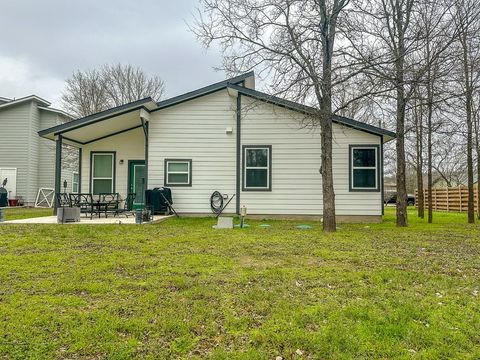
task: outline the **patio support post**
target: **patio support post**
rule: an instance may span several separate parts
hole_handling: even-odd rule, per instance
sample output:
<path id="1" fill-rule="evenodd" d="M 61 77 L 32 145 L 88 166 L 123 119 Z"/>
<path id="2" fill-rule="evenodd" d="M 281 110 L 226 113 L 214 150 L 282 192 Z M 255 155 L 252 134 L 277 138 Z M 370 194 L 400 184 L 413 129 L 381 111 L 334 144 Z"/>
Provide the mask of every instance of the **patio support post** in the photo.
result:
<path id="1" fill-rule="evenodd" d="M 61 170 L 62 148 L 62 135 L 58 135 L 58 137 L 56 141 L 55 170 L 55 188 L 54 209 L 54 213 L 56 216 L 58 206 L 56 194 L 60 193 L 61 189 Z"/>
<path id="2" fill-rule="evenodd" d="M 79 160 L 78 169 L 78 193 L 79 193 L 83 192 L 81 191 L 82 173 L 82 148 L 79 148 L 78 151 L 79 151 L 78 156 L 78 162 Z"/>
<path id="3" fill-rule="evenodd" d="M 241 167 L 241 95 L 240 92 L 237 96 L 236 111 L 236 205 L 235 210 L 236 208 L 236 214 L 240 214 L 241 190 L 241 178 L 242 174 Z"/>
<path id="4" fill-rule="evenodd" d="M 145 155 L 144 153 L 145 161 L 145 167 L 144 174 L 145 178 L 144 187 L 144 191 L 148 189 L 148 132 L 149 134 L 148 124 L 143 117 L 139 118 L 141 119 L 142 126 L 144 133 L 144 140 L 145 148 L 144 146 Z"/>

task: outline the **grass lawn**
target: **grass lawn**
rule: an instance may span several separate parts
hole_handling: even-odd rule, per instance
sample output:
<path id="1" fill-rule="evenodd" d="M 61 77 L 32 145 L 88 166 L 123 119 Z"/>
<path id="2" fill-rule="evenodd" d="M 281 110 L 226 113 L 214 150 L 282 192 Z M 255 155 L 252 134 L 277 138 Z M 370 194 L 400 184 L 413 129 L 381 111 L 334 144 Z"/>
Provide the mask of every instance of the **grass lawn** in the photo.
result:
<path id="1" fill-rule="evenodd" d="M 269 221 L 270 227 L 259 227 L 260 222 L 249 221 L 250 229 L 213 230 L 214 219 L 172 219 L 156 225 L 137 226 L 133 225 L 1 225 L 0 231 L 0 358 L 193 358 L 197 357 L 259 359 L 355 358 L 480 358 L 480 225 L 467 225 L 465 214 L 435 214 L 435 224 L 429 225 L 410 214 L 410 228 L 398 229 L 394 226 L 393 208 L 389 208 L 384 224 L 368 225 L 341 225 L 338 233 L 325 235 L 320 230 L 320 224 L 314 222 L 312 230 L 299 230 L 294 227 L 301 222 Z"/>
<path id="2" fill-rule="evenodd" d="M 30 218 L 48 216 L 53 216 L 53 209 L 49 208 L 31 208 L 13 207 L 11 208 L 3 209 L 4 213 L 5 221 L 9 220 L 13 220 Z"/>

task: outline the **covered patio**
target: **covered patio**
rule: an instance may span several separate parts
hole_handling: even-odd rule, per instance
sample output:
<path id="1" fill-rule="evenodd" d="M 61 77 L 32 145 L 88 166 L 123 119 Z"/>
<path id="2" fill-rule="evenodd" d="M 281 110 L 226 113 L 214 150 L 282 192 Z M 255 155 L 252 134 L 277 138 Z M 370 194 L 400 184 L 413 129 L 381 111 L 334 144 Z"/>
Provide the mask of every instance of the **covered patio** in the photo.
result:
<path id="1" fill-rule="evenodd" d="M 56 142 L 55 175 L 55 194 L 62 193 L 61 166 L 64 148 L 64 144 L 72 146 L 79 149 L 78 193 L 90 194 L 94 197 L 106 193 L 118 193 L 121 199 L 126 199 L 129 194 L 135 194 L 133 206 L 141 209 L 144 205 L 144 193 L 148 186 L 148 138 L 150 110 L 156 108 L 156 104 L 150 97 L 140 100 L 53 127 L 38 132 L 40 136 Z M 118 219 L 111 219 L 105 218 L 103 223 L 115 223 Z M 59 205 L 55 200 L 55 212 Z M 100 219 L 94 219 L 91 223 Z"/>
<path id="2" fill-rule="evenodd" d="M 80 222 L 72 223 L 64 223 L 64 225 L 89 225 L 122 224 L 135 224 L 135 216 L 125 217 L 91 218 L 93 219 L 82 217 Z M 57 216 L 45 216 L 43 217 L 39 217 L 6 221 L 1 224 L 57 224 Z M 167 220 L 172 215 L 164 216 L 155 215 L 151 221 L 142 224 L 153 224 L 161 222 Z"/>

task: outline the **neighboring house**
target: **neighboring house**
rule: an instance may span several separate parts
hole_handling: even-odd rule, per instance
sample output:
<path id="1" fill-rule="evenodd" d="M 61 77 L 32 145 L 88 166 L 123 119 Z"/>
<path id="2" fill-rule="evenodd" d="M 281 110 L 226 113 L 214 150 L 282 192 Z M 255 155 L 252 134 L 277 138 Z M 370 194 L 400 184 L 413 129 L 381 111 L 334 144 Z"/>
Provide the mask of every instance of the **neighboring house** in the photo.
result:
<path id="1" fill-rule="evenodd" d="M 129 191 L 137 194 L 136 202 L 142 202 L 142 190 L 165 186 L 171 187 L 176 211 L 187 214 L 210 214 L 210 195 L 217 190 L 230 196 L 236 195 L 226 209 L 225 213 L 238 213 L 242 205 L 246 206 L 250 215 L 273 216 L 322 216 L 322 182 L 319 170 L 321 156 L 319 127 L 312 128 L 305 125 L 313 109 L 303 105 L 267 95 L 254 89 L 254 74 L 249 73 L 156 103 L 150 98 L 143 99 L 64 124 L 40 131 L 39 136 L 56 141 L 57 146 L 66 143 L 79 148 L 81 156 L 79 191 L 97 193 L 110 191 L 119 192 L 124 198 Z M 396 136 L 392 132 L 343 117 L 334 117 L 333 159 L 336 209 L 339 220 L 380 221 L 383 209 L 383 144 Z M 57 179 L 57 190 L 61 184 Z"/>
<path id="2" fill-rule="evenodd" d="M 39 137 L 37 133 L 40 129 L 46 128 L 62 124 L 71 119 L 69 115 L 60 110 L 51 108 L 49 102 L 35 95 L 15 99 L 11 99 L 0 97 L 0 184 L 6 177 L 8 180 L 6 188 L 9 193 L 9 198 L 20 198 L 25 205 L 34 205 L 39 188 L 54 188 L 55 148 L 51 141 Z M 66 178 L 70 190 L 73 175 L 66 163 L 62 175 L 62 181 Z"/>

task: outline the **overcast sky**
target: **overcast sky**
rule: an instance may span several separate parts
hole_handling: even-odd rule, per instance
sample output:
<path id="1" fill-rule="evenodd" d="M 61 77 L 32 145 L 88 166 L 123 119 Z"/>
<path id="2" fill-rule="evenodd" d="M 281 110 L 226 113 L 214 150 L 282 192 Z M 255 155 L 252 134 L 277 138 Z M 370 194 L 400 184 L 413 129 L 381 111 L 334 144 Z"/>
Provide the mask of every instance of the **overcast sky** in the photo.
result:
<path id="1" fill-rule="evenodd" d="M 35 94 L 44 98 L 58 107 L 65 80 L 77 69 L 84 70 L 98 67 L 106 63 L 128 63 L 139 66 L 150 74 L 159 74 L 166 82 L 167 98 L 224 79 L 225 75 L 212 69 L 221 63 L 220 53 L 212 50 L 205 51 L 188 29 L 186 22 L 191 22 L 198 0 L 83 0 L 79 1 L 61 0 L 0 0 L 0 96 L 12 98 Z"/>

